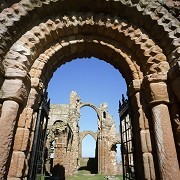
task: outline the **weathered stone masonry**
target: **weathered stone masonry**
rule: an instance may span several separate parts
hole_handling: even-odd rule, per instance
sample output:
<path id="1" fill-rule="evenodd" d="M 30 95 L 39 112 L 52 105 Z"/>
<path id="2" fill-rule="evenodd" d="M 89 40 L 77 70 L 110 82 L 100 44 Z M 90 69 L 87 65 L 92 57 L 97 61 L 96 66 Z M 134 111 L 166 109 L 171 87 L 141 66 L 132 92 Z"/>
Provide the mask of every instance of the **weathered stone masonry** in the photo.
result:
<path id="1" fill-rule="evenodd" d="M 68 0 L 64 1 L 58 0 L 18 0 L 14 1 L 10 0 L 4 0 L 0 2 L 0 68 L 1 104 L 0 133 L 0 179 L 22 179 L 27 177 L 29 167 L 28 166 L 31 150 L 36 119 L 36 112 L 41 95 L 44 93 L 55 70 L 63 64 L 78 57 L 89 57 L 94 56 L 109 63 L 121 72 L 127 83 L 129 97 L 133 114 L 133 128 L 135 147 L 135 161 L 136 175 L 137 179 L 180 179 L 179 170 L 179 162 L 177 156 L 179 154 L 179 113 L 180 93 L 178 84 L 180 80 L 179 65 L 180 58 L 179 19 L 179 1 L 167 0 L 162 1 L 154 0 L 150 1 L 146 0 L 113 0 L 109 1 L 103 0 Z M 79 115 L 72 106 L 71 119 L 75 118 Z M 73 167 L 76 162 L 71 162 Z M 75 155 L 79 153 L 76 149 Z"/>
<path id="2" fill-rule="evenodd" d="M 82 151 L 82 140 L 87 134 L 91 134 L 94 138 L 97 144 L 96 149 L 96 156 L 94 160 L 94 167 L 97 166 L 97 173 L 114 175 L 117 174 L 116 149 L 111 148 L 120 142 L 120 135 L 117 136 L 115 124 L 112 118 L 108 112 L 108 107 L 106 103 L 100 105 L 99 109 L 91 103 L 83 103 L 80 99 L 76 92 L 71 92 L 69 105 L 51 105 L 50 117 L 48 127 L 48 139 L 47 148 L 50 149 L 50 145 L 53 140 L 54 142 L 54 151 L 53 168 L 59 165 L 63 167 L 65 171 L 65 175 L 71 175 L 75 173 L 84 165 L 81 153 Z M 85 106 L 88 106 L 93 108 L 97 114 L 98 120 L 97 122 L 98 126 L 98 132 L 87 131 L 79 132 L 79 126 L 78 122 L 80 117 L 80 109 Z M 73 111 L 74 116 L 71 115 Z"/>

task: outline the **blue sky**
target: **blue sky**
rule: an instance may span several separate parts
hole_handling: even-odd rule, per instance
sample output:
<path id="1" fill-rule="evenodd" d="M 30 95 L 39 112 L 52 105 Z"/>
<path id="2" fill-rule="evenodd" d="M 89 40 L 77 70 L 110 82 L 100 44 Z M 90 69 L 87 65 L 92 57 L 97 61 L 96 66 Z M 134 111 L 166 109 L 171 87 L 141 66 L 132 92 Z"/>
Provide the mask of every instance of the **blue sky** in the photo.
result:
<path id="1" fill-rule="evenodd" d="M 70 92 L 72 91 L 76 91 L 80 97 L 82 102 L 90 102 L 97 106 L 104 102 L 108 103 L 108 112 L 112 115 L 116 125 L 117 132 L 119 132 L 119 123 L 118 106 L 118 102 L 121 98 L 122 94 L 126 94 L 127 89 L 125 81 L 122 77 L 119 71 L 115 69 L 112 65 L 109 64 L 104 61 L 94 58 L 85 58 L 81 59 L 77 59 L 63 65 L 57 69 L 52 78 L 48 86 L 48 95 L 51 100 L 51 104 L 68 104 L 69 100 Z M 80 131 L 89 130 L 97 131 L 97 116 L 95 112 L 92 108 L 88 107 L 83 107 L 81 110 L 81 117 L 79 121 Z M 94 151 L 93 146 L 93 139 L 90 137 L 85 137 L 84 143 L 85 139 L 87 142 L 83 146 L 83 150 L 84 156 L 91 156 L 93 151 Z M 89 148 L 88 145 L 90 144 L 92 145 Z"/>

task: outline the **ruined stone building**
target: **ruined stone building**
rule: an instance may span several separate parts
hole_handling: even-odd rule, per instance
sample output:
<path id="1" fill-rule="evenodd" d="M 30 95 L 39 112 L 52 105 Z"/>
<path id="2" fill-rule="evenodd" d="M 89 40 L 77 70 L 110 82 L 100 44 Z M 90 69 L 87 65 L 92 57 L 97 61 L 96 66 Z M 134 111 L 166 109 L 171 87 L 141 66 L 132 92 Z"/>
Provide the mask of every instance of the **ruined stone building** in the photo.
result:
<path id="1" fill-rule="evenodd" d="M 48 134 L 46 146 L 49 151 L 51 150 L 51 144 L 54 143 L 54 155 L 53 160 L 48 160 L 46 164 L 47 170 L 51 173 L 58 164 L 65 169 L 64 170 L 65 175 L 71 175 L 75 173 L 79 169 L 83 169 L 83 167 L 93 173 L 96 173 L 108 175 L 117 175 L 116 149 L 116 144 L 120 144 L 120 135 L 116 133 L 116 127 L 111 115 L 109 115 L 107 103 L 104 103 L 97 107 L 91 103 L 83 103 L 80 99 L 76 92 L 72 91 L 70 95 L 70 102 L 68 105 L 64 104 L 56 105 L 51 105 L 49 117 L 48 128 Z M 88 106 L 93 108 L 97 114 L 97 118 L 98 130 L 97 132 L 90 131 L 86 131 L 80 132 L 79 128 L 80 109 L 85 106 Z M 96 142 L 96 153 L 95 158 L 87 159 L 82 159 L 82 139 L 88 134 L 92 135 Z M 57 175 L 60 176 L 64 173 Z M 50 152 L 48 156 L 50 157 Z"/>
<path id="2" fill-rule="evenodd" d="M 180 0 L 51 0 L 0 0 L 0 113 L 0 179 L 18 180 L 23 179 L 35 179 L 36 174 L 43 174 L 44 168 L 46 146 L 49 103 L 46 99 L 46 91 L 50 80 L 57 68 L 73 59 L 85 57 L 96 57 L 110 64 L 120 72 L 126 81 L 128 93 L 129 122 L 126 117 L 122 112 L 124 107 L 120 110 L 120 114 L 124 115 L 124 125 L 131 124 L 132 141 L 132 154 L 134 165 L 134 179 L 142 180 L 147 179 L 167 179 L 180 180 L 179 168 L 180 156 L 180 41 Z M 66 122 L 59 119 L 52 126 L 53 135 L 56 143 L 55 150 L 62 154 L 61 161 L 69 163 L 73 170 L 79 162 L 78 153 L 79 146 L 71 146 L 78 141 L 78 129 L 76 122 L 79 113 L 76 108 L 81 105 L 77 101 L 69 104 L 71 107 L 69 112 L 70 122 Z M 98 172 L 111 171 L 102 164 L 98 168 Z M 103 140 L 99 145 L 99 151 L 103 147 L 110 146 Z M 101 137 L 106 138 L 108 133 L 105 128 Z M 71 147 L 75 148 L 73 152 L 73 159 L 69 156 Z M 106 112 L 106 105 L 99 108 Z M 125 150 L 128 143 L 127 141 L 123 141 Z M 57 136 L 61 131 L 65 132 L 63 136 Z M 102 151 L 105 160 L 108 156 Z M 55 156 L 54 161 L 61 163 Z M 65 170 L 59 164 L 63 174 Z M 108 129 L 112 130 L 109 122 Z"/>

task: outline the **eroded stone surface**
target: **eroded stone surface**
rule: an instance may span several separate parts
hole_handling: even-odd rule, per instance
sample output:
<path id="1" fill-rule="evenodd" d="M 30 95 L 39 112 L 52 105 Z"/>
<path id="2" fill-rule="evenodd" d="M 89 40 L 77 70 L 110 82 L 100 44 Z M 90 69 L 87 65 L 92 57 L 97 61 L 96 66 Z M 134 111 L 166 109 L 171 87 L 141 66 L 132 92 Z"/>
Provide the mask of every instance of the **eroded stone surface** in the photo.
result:
<path id="1" fill-rule="evenodd" d="M 91 161 L 94 161 L 93 168 L 97 167 L 91 171 L 95 173 L 106 174 L 110 174 L 114 175 L 118 173 L 117 171 L 116 152 L 116 144 L 120 142 L 120 135 L 116 133 L 116 129 L 115 124 L 111 116 L 108 112 L 108 105 L 105 103 L 100 105 L 100 107 L 96 107 L 91 103 L 83 103 L 80 99 L 76 92 L 72 92 L 70 96 L 70 104 L 54 105 L 51 106 L 49 126 L 48 127 L 49 131 L 48 138 L 48 144 L 54 141 L 54 151 L 53 168 L 58 164 L 64 167 L 66 175 L 71 175 L 75 172 L 80 168 L 88 164 L 88 158 L 86 163 L 82 156 L 82 141 L 85 136 L 90 133 L 97 143 L 96 150 L 96 155 L 95 159 L 91 159 Z M 84 106 L 89 106 L 93 108 L 96 112 L 98 116 L 98 131 L 96 132 L 89 131 L 79 132 L 79 127 L 78 122 L 80 115 L 80 108 Z M 48 149 L 50 148 L 49 144 L 48 145 Z M 49 167 L 49 165 L 46 166 Z"/>

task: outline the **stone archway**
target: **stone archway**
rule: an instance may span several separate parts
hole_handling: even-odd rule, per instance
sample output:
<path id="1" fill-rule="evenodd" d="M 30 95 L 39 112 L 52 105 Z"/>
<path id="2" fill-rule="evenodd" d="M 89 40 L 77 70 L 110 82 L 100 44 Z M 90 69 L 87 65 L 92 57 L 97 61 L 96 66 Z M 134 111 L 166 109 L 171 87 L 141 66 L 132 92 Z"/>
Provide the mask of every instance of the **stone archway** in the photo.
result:
<path id="1" fill-rule="evenodd" d="M 97 132 L 89 131 L 82 131 L 84 132 L 80 132 L 79 149 L 79 165 L 78 170 L 82 170 L 84 169 L 88 170 L 92 174 L 97 174 L 98 172 L 98 160 L 97 153 L 98 155 L 97 138 Z M 88 135 L 94 140 L 93 148 L 94 152 L 93 151 L 92 157 L 83 157 L 83 142 Z"/>
<path id="2" fill-rule="evenodd" d="M 111 64 L 120 71 L 125 79 L 127 84 L 135 120 L 133 126 L 136 135 L 134 139 L 137 145 L 135 153 L 141 153 L 140 166 L 136 171 L 138 179 L 159 178 L 165 179 L 168 178 L 179 179 L 179 170 L 177 157 L 171 125 L 171 119 L 179 122 L 178 116 L 179 111 L 176 107 L 180 100 L 179 91 L 176 85 L 179 80 L 178 60 L 179 56 L 179 33 L 178 28 L 180 24 L 175 14 L 171 14 L 166 3 L 161 3 L 155 0 L 151 2 L 139 1 L 96 1 L 90 0 L 86 2 L 82 0 L 72 1 L 51 0 L 39 1 L 22 0 L 8 8 L 6 8 L 0 13 L 1 21 L 1 28 L 0 35 L 1 39 L 0 52 L 1 66 L 0 70 L 2 90 L 1 105 L 2 103 L 0 133 L 0 140 L 1 144 L 0 151 L 2 157 L 0 161 L 1 167 L 0 177 L 19 178 L 26 177 L 28 170 L 28 159 L 31 149 L 28 142 L 33 140 L 33 136 L 35 117 L 35 113 L 40 95 L 44 92 L 53 73 L 60 65 L 78 57 L 89 57 L 94 56 L 106 61 Z M 169 102 L 173 102 L 174 109 L 169 112 L 168 107 Z M 171 82 L 167 85 L 167 75 L 169 75 Z M 155 172 L 152 171 L 151 167 L 155 167 Z M 174 100 L 174 94 L 178 100 Z"/>
<path id="3" fill-rule="evenodd" d="M 80 104 L 79 108 L 86 106 L 93 108 L 97 114 L 98 120 L 98 129 L 96 132 L 90 131 L 84 131 L 79 133 L 79 161 L 80 168 L 81 166 L 81 164 L 85 165 L 86 164 L 83 168 L 91 169 L 93 170 L 89 172 L 108 175 L 106 174 L 116 175 L 117 173 L 116 149 L 112 149 L 113 145 L 120 141 L 120 135 L 116 133 L 116 128 L 115 123 L 112 117 L 108 112 L 108 105 L 107 103 L 103 103 L 98 107 L 97 107 L 91 103 L 84 103 L 80 102 Z M 84 137 L 89 134 L 95 139 L 96 143 L 95 157 L 93 158 L 84 160 L 81 153 L 82 151 L 82 141 Z M 78 169 L 82 170 L 83 169 L 81 168 Z"/>

